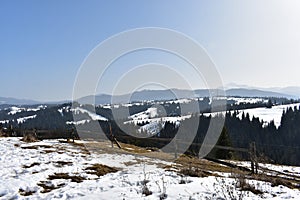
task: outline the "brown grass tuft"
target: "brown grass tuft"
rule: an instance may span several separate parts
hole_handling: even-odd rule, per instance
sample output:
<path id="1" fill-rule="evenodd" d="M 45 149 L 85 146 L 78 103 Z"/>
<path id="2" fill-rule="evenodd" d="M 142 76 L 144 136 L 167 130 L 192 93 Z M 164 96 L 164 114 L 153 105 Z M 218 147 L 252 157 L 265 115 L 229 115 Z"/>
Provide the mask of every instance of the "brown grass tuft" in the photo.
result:
<path id="1" fill-rule="evenodd" d="M 116 168 L 110 167 L 105 165 L 99 164 L 94 164 L 91 166 L 86 168 L 85 170 L 91 170 L 86 172 L 89 174 L 93 174 L 99 176 L 97 177 L 102 176 L 109 173 L 114 173 L 118 171 Z"/>
<path id="2" fill-rule="evenodd" d="M 20 195 L 25 196 L 29 196 L 35 193 L 37 191 L 31 190 L 29 190 L 27 191 L 21 188 L 19 190 Z"/>
<path id="3" fill-rule="evenodd" d="M 40 163 L 35 162 L 29 165 L 23 165 L 23 168 L 31 168 L 31 167 L 40 165 Z"/>
<path id="4" fill-rule="evenodd" d="M 49 180 L 60 179 L 69 179 L 73 182 L 80 183 L 84 181 L 85 180 L 86 180 L 85 178 L 80 176 L 77 176 L 73 175 L 75 176 L 70 175 L 67 173 L 56 173 L 53 175 L 49 175 L 48 178 Z"/>
<path id="5" fill-rule="evenodd" d="M 64 183 L 58 184 L 56 187 L 53 183 L 45 181 L 42 181 L 39 183 L 36 184 L 44 189 L 40 192 L 42 193 L 46 193 L 50 192 L 55 189 L 58 189 L 66 185 Z"/>

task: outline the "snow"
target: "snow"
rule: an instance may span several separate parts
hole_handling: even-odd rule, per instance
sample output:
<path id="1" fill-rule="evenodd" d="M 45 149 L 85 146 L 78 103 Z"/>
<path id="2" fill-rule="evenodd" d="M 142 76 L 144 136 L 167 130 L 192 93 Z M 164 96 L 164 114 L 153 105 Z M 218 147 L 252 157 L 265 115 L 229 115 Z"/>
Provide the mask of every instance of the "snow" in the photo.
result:
<path id="1" fill-rule="evenodd" d="M 152 158 L 147 158 L 142 156 L 119 153 L 108 153 L 102 150 L 88 154 L 79 147 L 66 143 L 60 143 L 56 140 L 45 140 L 41 142 L 31 143 L 24 143 L 18 138 L 0 138 L 0 199 L 109 199 L 158 199 L 165 189 L 167 199 L 216 199 L 221 198 L 230 199 L 227 191 L 229 188 L 236 197 L 242 193 L 234 187 L 236 180 L 227 176 L 221 177 L 217 177 L 211 176 L 203 178 L 191 177 L 181 177 L 176 171 L 166 171 L 161 165 L 168 165 L 172 163 Z M 300 191 L 295 189 L 293 190 L 283 186 L 271 187 L 270 183 L 252 180 L 248 181 L 257 188 L 265 193 L 261 196 L 248 192 L 243 193 L 243 199 L 300 199 Z M 109 174 L 99 177 L 87 173 L 85 168 L 95 163 L 99 163 L 118 168 L 118 172 Z M 76 183 L 66 179 L 48 180 L 47 177 L 55 173 L 68 173 L 71 175 L 79 175 L 86 178 L 82 183 Z M 45 181 L 48 186 L 63 184 L 60 188 L 54 189 L 47 193 L 42 193 L 42 188 L 36 184 Z M 153 194 L 146 197 L 141 193 L 142 189 L 142 182 L 144 179 L 148 180 L 147 186 Z M 19 191 L 20 189 L 34 192 L 29 196 L 22 196 Z M 284 166 L 284 170 L 295 170 L 299 174 L 299 167 L 292 167 Z M 58 165 L 58 161 L 70 162 L 72 164 Z M 187 184 L 178 184 L 183 179 L 187 180 Z M 275 170 L 280 166 L 271 165 Z M 39 147 L 29 149 L 30 146 Z"/>
<path id="2" fill-rule="evenodd" d="M 88 114 L 91 119 L 95 121 L 98 120 L 102 121 L 106 121 L 108 120 L 104 117 L 96 114 L 97 113 L 92 113 L 92 112 L 82 108 L 78 107 L 74 109 L 71 109 L 71 112 L 72 110 L 75 114 L 84 113 Z"/>
<path id="3" fill-rule="evenodd" d="M 266 126 L 272 121 L 274 121 L 274 123 L 277 128 L 279 127 L 281 123 L 281 119 L 283 112 L 290 108 L 299 107 L 300 105 L 300 103 L 295 103 L 297 104 L 292 104 L 284 105 L 274 106 L 271 108 L 256 108 L 250 109 L 240 110 L 238 116 L 240 118 L 242 118 L 242 115 L 243 111 L 246 115 L 248 113 L 251 119 L 254 117 L 258 118 L 263 121 L 264 125 L 265 126 Z"/>
<path id="4" fill-rule="evenodd" d="M 271 108 L 261 107 L 263 108 L 256 108 L 239 110 L 238 113 L 237 118 L 238 116 L 241 120 L 244 112 L 245 116 L 248 112 L 251 121 L 253 117 L 258 118 L 259 118 L 260 121 L 263 121 L 263 126 L 266 127 L 272 121 L 274 121 L 274 123 L 277 129 L 281 124 L 281 119 L 283 112 L 289 109 L 290 108 L 294 109 L 294 107 L 295 107 L 299 108 L 300 104 L 300 103 L 294 103 L 296 104 L 291 104 L 274 106 Z M 206 113 L 202 114 L 207 117 L 210 116 L 215 117 L 219 115 L 223 115 L 224 116 L 226 112 L 224 111 L 222 112 Z M 231 115 L 234 111 L 230 111 Z"/>
<path id="5" fill-rule="evenodd" d="M 227 101 L 235 101 L 235 104 L 239 105 L 241 104 L 248 103 L 252 104 L 259 103 L 267 103 L 268 101 L 268 99 L 258 98 L 254 98 L 238 97 L 229 97 L 228 96 Z"/>
<path id="6" fill-rule="evenodd" d="M 1 120 L 0 123 L 2 124 L 9 123 L 9 120 Z"/>
<path id="7" fill-rule="evenodd" d="M 160 132 L 161 128 L 164 127 L 164 123 L 161 127 L 160 124 L 160 123 L 156 121 L 154 121 L 152 122 L 141 127 L 140 127 L 138 131 L 141 133 L 141 132 L 145 132 L 146 130 L 147 134 L 151 135 L 155 135 Z"/>
<path id="8" fill-rule="evenodd" d="M 13 115 L 17 113 L 22 112 L 24 109 L 25 111 L 25 108 L 21 108 L 14 106 L 10 108 L 10 112 L 8 112 L 8 115 Z"/>
<path id="9" fill-rule="evenodd" d="M 12 106 L 12 107 L 5 109 L 8 110 L 6 109 L 11 110 L 8 113 L 8 115 L 16 115 L 14 114 L 19 113 L 25 111 L 29 112 L 31 111 L 35 112 L 40 110 L 43 109 L 47 108 L 47 106 L 45 105 L 41 105 L 35 108 L 27 108 Z"/>
<path id="10" fill-rule="evenodd" d="M 146 111 L 135 114 L 129 117 L 129 119 L 136 120 L 144 120 L 153 118 L 157 116 L 158 116 L 157 109 L 158 108 L 152 107 L 151 107 L 146 110 Z"/>
<path id="11" fill-rule="evenodd" d="M 42 109 L 46 109 L 48 107 L 45 105 L 41 105 L 36 108 L 29 108 L 25 111 L 34 111 L 34 112 L 38 111 Z"/>
<path id="12" fill-rule="evenodd" d="M 58 112 L 62 115 L 60 116 L 64 116 L 64 112 L 70 112 L 71 107 L 69 106 L 65 106 L 59 109 L 58 108 Z"/>
<path id="13" fill-rule="evenodd" d="M 171 103 L 178 104 L 185 104 L 189 103 L 193 100 L 198 100 L 198 98 L 187 99 L 183 98 L 185 99 L 170 100 L 172 101 L 161 102 L 161 104 L 168 103 L 173 104 Z"/>
<path id="14" fill-rule="evenodd" d="M 168 122 L 175 123 L 177 127 L 178 126 L 180 125 L 180 122 L 191 117 L 191 115 L 180 116 L 172 117 L 158 117 L 158 111 L 156 107 L 150 107 L 145 111 L 129 116 L 130 121 L 123 122 L 125 123 L 123 124 L 134 123 L 135 125 L 140 124 L 147 123 L 147 124 L 140 127 L 138 131 L 141 133 L 143 131 L 147 131 L 148 136 L 149 135 L 154 135 L 160 132 L 161 128 L 163 128 L 166 122 Z"/>
<path id="15" fill-rule="evenodd" d="M 18 118 L 17 121 L 18 124 L 23 123 L 29 119 L 33 119 L 36 118 L 37 115 L 33 115 L 31 116 L 24 117 L 22 118 Z"/>
<path id="16" fill-rule="evenodd" d="M 67 121 L 66 124 L 70 125 L 74 124 L 75 125 L 82 125 L 86 123 L 88 123 L 92 120 L 81 120 L 76 122 L 72 121 Z"/>

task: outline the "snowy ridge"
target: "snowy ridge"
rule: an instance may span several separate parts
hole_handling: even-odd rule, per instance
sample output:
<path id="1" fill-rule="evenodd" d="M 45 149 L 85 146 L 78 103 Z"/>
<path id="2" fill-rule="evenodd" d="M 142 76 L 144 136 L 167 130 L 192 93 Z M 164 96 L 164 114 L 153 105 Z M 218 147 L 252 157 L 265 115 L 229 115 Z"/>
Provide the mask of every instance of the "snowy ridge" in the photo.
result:
<path id="1" fill-rule="evenodd" d="M 260 98 L 253 98 L 237 97 L 229 97 L 228 96 L 227 101 L 235 101 L 234 105 L 235 104 L 238 105 L 247 103 L 251 104 L 260 103 L 267 103 L 268 101 L 268 99 Z"/>
<path id="2" fill-rule="evenodd" d="M 41 105 L 35 108 L 28 108 L 13 106 L 9 108 L 4 109 L 7 110 L 11 110 L 8 113 L 8 115 L 15 115 L 17 113 L 24 112 L 22 111 L 28 112 L 32 111 L 35 112 L 40 110 L 43 109 L 47 108 L 47 106 L 45 105 Z"/>
<path id="3" fill-rule="evenodd" d="M 241 120 L 244 112 L 245 116 L 248 113 L 251 121 L 253 117 L 259 118 L 262 122 L 263 120 L 263 126 L 265 127 L 273 121 L 274 121 L 275 126 L 278 128 L 281 124 L 281 118 L 284 111 L 286 111 L 291 108 L 294 109 L 294 107 L 299 107 L 300 105 L 300 103 L 296 103 L 294 104 L 280 105 L 276 106 L 272 106 L 272 108 L 264 108 L 266 107 L 260 108 L 256 108 L 239 110 L 238 113 L 237 118 L 238 116 Z M 209 117 L 207 116 L 211 116 L 214 117 L 218 115 L 222 115 L 224 116 L 226 112 L 224 110 L 224 112 L 204 113 L 203 115 Z M 231 114 L 236 111 L 230 111 Z"/>
<path id="4" fill-rule="evenodd" d="M 191 117 L 191 115 L 182 116 L 168 117 L 163 116 L 159 117 L 158 113 L 158 109 L 154 107 L 150 107 L 152 108 L 149 108 L 145 111 L 129 116 L 129 121 L 124 122 L 124 124 L 132 123 L 136 125 L 141 124 L 145 124 L 138 129 L 139 132 L 147 132 L 149 136 L 150 135 L 154 135 L 160 132 L 160 130 L 164 127 L 166 122 L 168 122 L 176 124 L 176 126 L 179 126 L 181 121 L 182 121 Z"/>
<path id="5" fill-rule="evenodd" d="M 23 123 L 29 119 L 33 119 L 36 118 L 37 115 L 33 115 L 31 116 L 24 117 L 22 118 L 18 118 L 17 121 L 18 124 Z"/>
<path id="6" fill-rule="evenodd" d="M 135 121 L 141 120 L 145 120 L 149 119 L 154 118 L 157 116 L 158 116 L 157 108 L 153 107 L 149 108 L 146 111 L 142 112 L 129 116 L 129 119 L 131 119 Z"/>
<path id="7" fill-rule="evenodd" d="M 74 109 L 72 109 L 70 110 L 76 114 L 83 113 L 84 113 L 88 114 L 91 119 L 95 121 L 98 120 L 103 121 L 107 121 L 107 119 L 106 118 L 96 114 L 97 113 L 92 113 L 92 112 L 82 108 L 78 107 Z"/>

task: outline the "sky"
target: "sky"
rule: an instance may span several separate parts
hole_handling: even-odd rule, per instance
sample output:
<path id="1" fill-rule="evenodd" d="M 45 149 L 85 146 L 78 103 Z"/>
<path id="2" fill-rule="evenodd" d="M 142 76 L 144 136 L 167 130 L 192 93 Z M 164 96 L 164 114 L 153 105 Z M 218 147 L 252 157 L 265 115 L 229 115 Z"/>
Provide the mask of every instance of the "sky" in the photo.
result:
<path id="1" fill-rule="evenodd" d="M 247 0 L 243 1 L 231 0 L 194 1 L 154 0 L 102 1 L 84 0 L 29 0 L 25 1 L 17 0 L 0 0 L 0 67 L 1 71 L 0 88 L 0 96 L 31 99 L 42 101 L 54 101 L 71 99 L 74 85 L 80 67 L 89 54 L 97 45 L 113 35 L 130 29 L 148 27 L 158 27 L 170 29 L 183 33 L 199 43 L 205 50 L 214 63 L 225 85 L 231 83 L 244 84 L 257 87 L 275 87 L 300 86 L 299 74 L 300 70 L 300 0 Z M 179 65 L 181 61 L 175 62 L 177 58 L 163 53 L 147 51 L 142 54 L 137 53 L 133 56 L 115 63 L 107 76 L 102 79 L 106 82 L 100 84 L 98 92 L 110 93 L 112 89 L 109 79 L 116 80 L 134 65 L 152 62 L 175 64 Z M 205 84 L 199 84 L 192 74 L 189 81 L 193 83 L 192 88 L 203 88 Z M 186 71 L 181 67 L 175 67 L 180 73 Z M 175 80 L 174 87 L 181 87 L 176 85 Z M 116 78 L 114 74 L 120 74 Z"/>

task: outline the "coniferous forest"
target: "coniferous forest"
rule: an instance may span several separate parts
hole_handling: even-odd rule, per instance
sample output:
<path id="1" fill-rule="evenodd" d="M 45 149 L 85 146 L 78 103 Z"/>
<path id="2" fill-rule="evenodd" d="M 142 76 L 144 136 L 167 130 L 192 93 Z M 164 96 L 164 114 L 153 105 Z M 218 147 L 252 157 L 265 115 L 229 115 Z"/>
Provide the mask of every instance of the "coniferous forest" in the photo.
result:
<path id="1" fill-rule="evenodd" d="M 300 150 L 299 146 L 300 140 L 300 107 L 290 108 L 282 113 L 281 124 L 277 129 L 273 121 L 266 126 L 257 117 L 250 118 L 249 114 L 242 114 L 242 118 L 236 117 L 240 113 L 239 109 L 254 107 L 263 107 L 268 105 L 264 104 L 242 104 L 238 106 L 230 104 L 227 105 L 227 110 L 236 110 L 232 112 L 226 111 L 224 127 L 217 144 L 221 146 L 228 146 L 242 148 L 249 148 L 250 142 L 255 142 L 259 158 L 263 161 L 281 164 L 300 165 Z M 6 119 L 10 122 L 0 124 L 1 128 L 6 128 L 6 132 L 10 132 L 13 136 L 22 136 L 25 131 L 36 129 L 37 130 L 49 130 L 49 133 L 41 133 L 39 138 L 68 138 L 72 130 L 76 130 L 74 124 L 68 122 L 73 120 L 72 112 L 66 110 L 62 110 L 62 108 L 73 106 L 69 103 L 60 105 L 50 105 L 45 109 L 35 111 L 19 112 L 14 115 L 8 114 L 4 109 L 0 110 L 0 115 L 1 119 Z M 99 123 L 102 129 L 103 133 L 110 137 L 110 126 L 115 137 L 120 141 L 134 144 L 145 147 L 154 147 L 161 148 L 170 142 L 176 135 L 179 129 L 178 123 L 166 122 L 160 128 L 159 133 L 149 136 L 148 131 L 137 132 L 137 128 L 148 123 L 138 124 L 123 124 L 120 128 L 120 121 L 126 121 L 126 117 L 123 119 L 117 119 L 118 123 L 114 120 L 111 108 L 96 107 L 96 113 L 107 118 L 109 121 L 89 121 L 76 127 L 83 130 L 88 129 L 95 132 L 99 131 L 96 127 L 93 131 L 93 123 Z M 206 116 L 202 113 L 193 113 L 191 117 L 180 122 L 180 131 L 183 131 L 187 138 L 189 133 L 195 131 L 195 124 L 199 124 L 196 131 L 197 133 L 186 153 L 192 155 L 197 155 L 207 131 L 212 116 Z M 213 149 L 208 156 L 224 159 L 230 158 L 241 159 L 248 159 L 248 155 L 241 153 L 224 150 Z M 179 105 L 175 103 L 170 103 L 163 105 L 168 115 L 179 115 L 178 110 Z M 143 104 L 138 106 L 131 106 L 129 110 L 130 114 L 140 112 L 152 106 L 152 104 Z M 12 119 L 29 116 L 27 115 L 36 115 L 36 117 L 21 123 Z M 205 99 L 199 103 L 201 110 L 209 111 L 208 100 Z M 148 138 L 133 137 L 140 134 L 148 136 Z M 83 119 L 89 117 L 87 113 L 81 113 Z M 88 110 L 93 106 L 85 104 L 84 108 Z M 290 103 L 285 98 L 279 103 Z M 213 116 L 216 117 L 225 117 L 223 116 Z M 83 136 L 79 134 L 77 137 Z M 177 138 L 179 142 L 181 138 Z"/>

